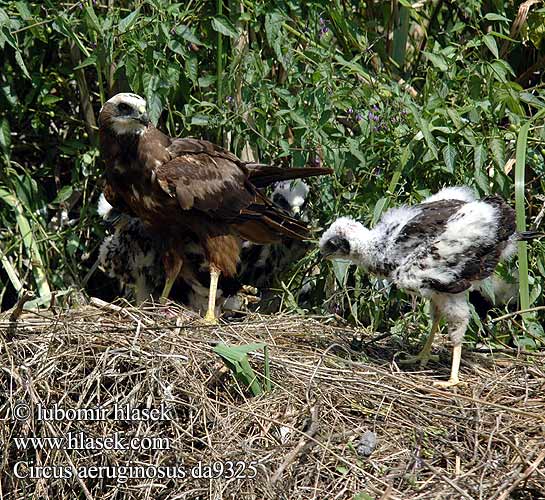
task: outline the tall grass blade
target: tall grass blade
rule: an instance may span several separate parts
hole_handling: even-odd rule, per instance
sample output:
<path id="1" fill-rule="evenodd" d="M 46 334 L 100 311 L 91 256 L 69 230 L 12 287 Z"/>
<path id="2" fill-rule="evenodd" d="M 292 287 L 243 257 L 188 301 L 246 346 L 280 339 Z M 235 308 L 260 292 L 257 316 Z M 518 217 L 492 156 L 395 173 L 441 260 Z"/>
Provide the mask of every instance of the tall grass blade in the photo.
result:
<path id="1" fill-rule="evenodd" d="M 541 110 L 525 123 L 521 128 L 517 137 L 516 152 L 515 181 L 515 204 L 517 231 L 526 231 L 525 201 L 525 174 L 527 143 L 529 129 L 532 122 L 539 119 L 545 114 L 545 110 Z M 527 242 L 519 242 L 518 245 L 520 306 L 523 311 L 530 307 L 529 279 L 528 278 L 528 267 Z M 525 321 L 529 316 L 527 312 L 522 316 Z"/>
<path id="2" fill-rule="evenodd" d="M 5 190 L 1 190 L 0 194 L 0 198 L 14 209 L 17 225 L 22 238 L 23 244 L 28 254 L 39 297 L 47 303 L 50 300 L 51 292 L 45 272 L 45 268 L 38 244 L 35 238 L 29 222 L 24 212 L 24 207 L 17 197 Z"/>
<path id="3" fill-rule="evenodd" d="M 16 292 L 18 293 L 22 290 L 23 286 L 21 281 L 17 272 L 8 259 L 6 255 L 0 250 L 0 261 L 6 273 Z"/>
<path id="4" fill-rule="evenodd" d="M 515 204 L 517 231 L 526 231 L 525 205 L 525 169 L 526 157 L 527 139 L 530 122 L 529 120 L 521 128 L 517 139 L 516 154 L 515 179 Z M 518 243 L 519 275 L 520 308 L 524 310 L 529 308 L 528 260 L 527 253 L 527 243 L 522 241 Z"/>
<path id="5" fill-rule="evenodd" d="M 409 28 L 409 9 L 403 5 L 398 4 L 398 7 L 395 18 L 395 26 L 393 36 L 392 58 L 397 64 L 402 71 L 405 63 L 406 51 Z"/>

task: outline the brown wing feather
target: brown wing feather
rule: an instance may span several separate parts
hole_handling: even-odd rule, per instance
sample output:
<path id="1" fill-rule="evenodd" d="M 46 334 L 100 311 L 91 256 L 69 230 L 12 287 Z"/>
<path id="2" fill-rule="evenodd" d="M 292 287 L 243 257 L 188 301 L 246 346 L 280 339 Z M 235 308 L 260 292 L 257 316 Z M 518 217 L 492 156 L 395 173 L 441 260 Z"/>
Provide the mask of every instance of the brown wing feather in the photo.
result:
<path id="1" fill-rule="evenodd" d="M 406 224 L 400 232 L 397 238 L 397 242 L 406 242 L 413 241 L 419 245 L 423 239 L 433 238 L 440 234 L 444 229 L 449 218 L 460 209 L 466 202 L 458 200 L 438 200 L 433 202 L 418 205 L 420 212 Z"/>
<path id="2" fill-rule="evenodd" d="M 181 155 L 155 169 L 157 180 L 162 189 L 170 195 L 176 197 L 181 208 L 185 210 L 195 209 L 206 212 L 225 219 L 231 219 L 237 216 L 242 209 L 250 205 L 255 198 L 254 192 L 246 186 L 246 174 L 240 166 L 222 157 L 216 157 L 210 156 L 206 153 L 187 154 Z"/>
<path id="3" fill-rule="evenodd" d="M 157 181 L 163 190 L 176 199 L 183 210 L 196 209 L 234 226 L 235 230 L 245 238 L 258 243 L 268 243 L 279 240 L 283 237 L 302 239 L 308 238 L 309 232 L 306 226 L 277 207 L 250 182 L 248 171 L 238 158 L 227 151 L 209 142 L 192 139 L 175 139 L 168 149 L 171 155 L 177 155 L 171 160 L 155 169 Z M 278 173 L 275 166 L 276 178 Z"/>

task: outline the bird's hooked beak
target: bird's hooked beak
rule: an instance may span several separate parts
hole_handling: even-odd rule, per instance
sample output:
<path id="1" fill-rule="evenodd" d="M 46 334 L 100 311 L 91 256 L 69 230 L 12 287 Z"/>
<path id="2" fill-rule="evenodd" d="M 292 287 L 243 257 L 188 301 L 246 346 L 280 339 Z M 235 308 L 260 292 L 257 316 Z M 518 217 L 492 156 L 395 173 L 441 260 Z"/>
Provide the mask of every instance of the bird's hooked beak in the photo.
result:
<path id="1" fill-rule="evenodd" d="M 348 241 L 344 238 L 338 236 L 334 236 L 325 243 L 320 249 L 321 253 L 324 258 L 329 258 L 347 256 L 350 254 L 350 245 Z"/>
<path id="2" fill-rule="evenodd" d="M 149 115 L 148 114 L 145 107 L 143 106 L 138 109 L 138 115 L 137 120 L 142 124 L 146 126 L 150 123 Z"/>

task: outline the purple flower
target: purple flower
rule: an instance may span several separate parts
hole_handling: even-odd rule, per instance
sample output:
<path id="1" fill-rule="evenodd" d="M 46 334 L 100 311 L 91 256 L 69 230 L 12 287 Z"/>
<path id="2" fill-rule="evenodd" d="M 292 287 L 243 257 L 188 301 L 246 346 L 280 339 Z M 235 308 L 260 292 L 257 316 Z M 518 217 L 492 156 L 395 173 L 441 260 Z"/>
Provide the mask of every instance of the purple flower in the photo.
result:
<path id="1" fill-rule="evenodd" d="M 313 160 L 312 159 L 313 166 L 319 167 L 321 164 L 321 158 L 319 156 L 315 156 Z"/>
<path id="2" fill-rule="evenodd" d="M 402 115 L 406 115 L 409 113 L 405 110 L 402 110 L 401 113 Z"/>
<path id="3" fill-rule="evenodd" d="M 319 19 L 319 24 L 323 25 L 325 24 L 325 20 L 321 17 Z"/>
<path id="4" fill-rule="evenodd" d="M 374 111 L 378 111 L 381 109 L 377 106 L 379 105 L 376 105 L 376 104 L 372 106 L 372 108 Z"/>
<path id="5" fill-rule="evenodd" d="M 83 6 L 82 2 L 79 2 L 77 5 L 80 10 L 84 9 L 83 8 Z"/>
<path id="6" fill-rule="evenodd" d="M 233 96 L 230 96 L 230 95 L 226 97 L 225 100 L 229 104 L 233 102 L 234 100 Z"/>
<path id="7" fill-rule="evenodd" d="M 363 115 L 359 113 L 358 112 L 355 116 L 356 120 L 359 121 L 363 120 Z"/>
<path id="8" fill-rule="evenodd" d="M 347 112 L 349 115 L 353 114 L 353 110 L 352 108 L 348 108 L 347 111 Z"/>

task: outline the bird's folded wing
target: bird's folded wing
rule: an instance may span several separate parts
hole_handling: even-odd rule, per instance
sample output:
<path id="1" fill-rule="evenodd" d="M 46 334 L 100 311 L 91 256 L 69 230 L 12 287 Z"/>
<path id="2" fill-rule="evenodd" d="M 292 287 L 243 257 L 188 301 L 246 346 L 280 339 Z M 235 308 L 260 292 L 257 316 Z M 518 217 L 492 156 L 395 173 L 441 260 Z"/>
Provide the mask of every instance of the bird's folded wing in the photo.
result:
<path id="1" fill-rule="evenodd" d="M 242 165 L 243 162 L 236 156 L 227 150 L 219 146 L 208 141 L 191 138 L 176 138 L 171 140 L 170 144 L 167 149 L 173 159 L 174 158 L 190 154 L 204 154 L 211 158 L 222 158 L 238 165 Z"/>
<path id="2" fill-rule="evenodd" d="M 442 233 L 445 229 L 447 222 L 452 215 L 456 213 L 465 202 L 458 200 L 439 200 L 433 202 L 420 204 L 416 207 L 418 210 L 417 214 L 404 225 L 397 236 L 396 243 L 408 246 L 419 245 L 426 241 L 434 239 Z"/>
<path id="3" fill-rule="evenodd" d="M 442 200 L 420 205 L 421 212 L 405 225 L 399 236 L 401 243 L 411 241 L 415 243 L 414 259 L 417 263 L 421 275 L 426 286 L 439 292 L 458 293 L 468 289 L 474 281 L 482 280 L 491 275 L 498 263 L 502 253 L 515 229 L 514 220 L 514 212 L 500 197 L 489 197 L 466 205 L 463 201 L 451 200 Z M 420 245 L 415 245 L 420 238 Z"/>
<path id="4" fill-rule="evenodd" d="M 246 173 L 239 165 L 222 156 L 214 156 L 204 152 L 181 153 L 171 160 L 156 168 L 155 172 L 158 184 L 169 195 L 176 198 L 181 208 L 185 210 L 196 209 L 224 219 L 230 219 L 237 216 L 243 208 L 248 207 L 255 198 L 255 193 L 246 181 Z"/>

